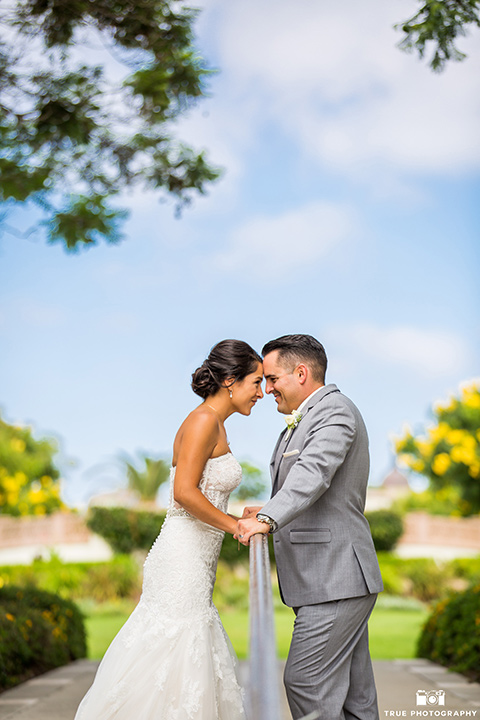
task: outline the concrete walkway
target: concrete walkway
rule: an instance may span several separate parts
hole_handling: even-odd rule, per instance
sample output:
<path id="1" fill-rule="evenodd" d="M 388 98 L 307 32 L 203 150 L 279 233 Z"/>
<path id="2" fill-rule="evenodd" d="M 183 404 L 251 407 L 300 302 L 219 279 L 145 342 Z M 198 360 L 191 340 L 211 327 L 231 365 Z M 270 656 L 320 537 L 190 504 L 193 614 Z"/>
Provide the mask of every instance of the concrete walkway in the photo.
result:
<path id="1" fill-rule="evenodd" d="M 407 717 L 475 717 L 480 720 L 480 684 L 468 682 L 464 677 L 425 660 L 399 660 L 395 661 L 375 661 L 374 666 L 379 697 L 380 718 Z M 0 720 L 73 720 L 77 706 L 92 682 L 98 663 L 93 661 L 81 660 L 59 669 L 46 673 L 0 695 Z M 267 718 L 269 720 L 292 720 L 285 701 L 284 712 L 282 719 Z M 417 704 L 417 691 L 422 691 L 419 696 L 426 704 Z M 246 674 L 246 663 L 241 663 L 242 676 Z M 279 678 L 284 664 L 279 663 Z M 140 714 L 137 720 L 142 720 Z"/>

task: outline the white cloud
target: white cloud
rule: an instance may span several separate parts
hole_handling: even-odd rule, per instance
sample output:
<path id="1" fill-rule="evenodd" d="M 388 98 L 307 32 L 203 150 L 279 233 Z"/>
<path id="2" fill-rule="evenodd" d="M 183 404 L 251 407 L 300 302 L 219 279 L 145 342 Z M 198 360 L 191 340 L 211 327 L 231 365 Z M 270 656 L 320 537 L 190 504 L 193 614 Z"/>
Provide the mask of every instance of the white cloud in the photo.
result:
<path id="1" fill-rule="evenodd" d="M 218 268 L 235 273 L 246 272 L 253 277 L 265 279 L 276 279 L 293 270 L 306 269 L 349 237 L 353 224 L 353 218 L 351 209 L 339 204 L 327 202 L 315 202 L 301 208 L 270 216 L 265 215 L 254 217 L 232 232 L 228 249 L 215 258 L 215 264 Z"/>
<path id="2" fill-rule="evenodd" d="M 344 339 L 348 336 L 351 342 L 365 355 L 374 359 L 378 362 L 386 362 L 396 366 L 403 366 L 420 374 L 427 377 L 435 377 L 445 376 L 455 372 L 461 372 L 469 357 L 469 351 L 465 340 L 452 332 L 431 330 L 412 326 L 400 326 L 385 328 L 366 324 L 354 327 L 344 333 Z"/>
<path id="3" fill-rule="evenodd" d="M 423 60 L 400 51 L 396 46 L 402 36 L 392 26 L 409 16 L 415 6 L 369 0 L 360 3 L 349 0 L 339 3 L 313 3 L 309 0 L 299 0 L 294 5 L 288 0 L 245 0 L 241 3 L 217 4 L 215 16 L 221 68 L 233 78 L 223 101 L 235 110 L 230 116 L 232 123 L 242 119 L 244 134 L 250 123 L 260 123 L 257 113 L 243 113 L 245 96 L 251 103 L 256 96 L 263 107 L 263 121 L 280 125 L 305 153 L 338 170 L 360 176 L 377 173 L 379 167 L 395 168 L 397 172 L 442 173 L 468 172 L 480 166 L 480 143 L 478 139 L 480 57 L 479 32 L 460 42 L 470 56 L 464 63 L 450 63 L 443 74 L 434 74 Z M 228 133 L 225 124 L 218 127 L 218 141 Z M 206 11 L 213 20 L 212 1 Z"/>

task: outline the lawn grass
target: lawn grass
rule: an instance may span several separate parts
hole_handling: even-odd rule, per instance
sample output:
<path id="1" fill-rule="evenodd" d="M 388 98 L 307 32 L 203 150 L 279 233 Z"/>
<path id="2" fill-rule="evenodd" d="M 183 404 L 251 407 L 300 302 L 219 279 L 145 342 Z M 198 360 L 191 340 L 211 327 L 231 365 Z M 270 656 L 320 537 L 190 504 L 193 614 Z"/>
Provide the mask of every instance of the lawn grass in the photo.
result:
<path id="1" fill-rule="evenodd" d="M 123 609 L 110 608 L 103 611 L 100 609 L 89 614 L 86 619 L 87 645 L 89 659 L 101 659 L 112 640 L 128 618 L 130 613 Z"/>
<path id="2" fill-rule="evenodd" d="M 374 610 L 369 625 L 371 654 L 373 659 L 406 659 L 414 657 L 417 637 L 428 613 L 425 608 L 410 608 L 382 607 L 380 603 Z M 135 604 L 124 603 L 120 605 L 102 605 L 85 609 L 87 616 L 88 655 L 92 660 L 101 658 L 112 639 L 125 622 Z M 248 654 L 248 610 L 226 610 L 221 613 L 222 621 L 239 658 L 244 659 Z M 288 652 L 293 625 L 294 614 L 289 608 L 282 608 L 275 611 L 275 620 L 278 657 L 285 658 Z"/>

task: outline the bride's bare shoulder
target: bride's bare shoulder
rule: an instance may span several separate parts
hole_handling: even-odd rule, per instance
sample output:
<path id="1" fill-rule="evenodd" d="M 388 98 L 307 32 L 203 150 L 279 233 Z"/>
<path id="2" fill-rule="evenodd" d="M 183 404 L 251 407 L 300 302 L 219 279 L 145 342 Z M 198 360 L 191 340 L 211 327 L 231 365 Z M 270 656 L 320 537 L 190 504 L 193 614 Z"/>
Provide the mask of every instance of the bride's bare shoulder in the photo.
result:
<path id="1" fill-rule="evenodd" d="M 188 431 L 196 429 L 203 429 L 207 430 L 210 428 L 218 428 L 218 419 L 212 411 L 202 406 L 199 406 L 190 412 L 185 419 L 179 429 L 179 432 L 187 430 Z"/>
<path id="2" fill-rule="evenodd" d="M 179 428 L 173 443 L 173 457 L 172 464 L 176 466 L 176 461 L 182 447 L 197 448 L 205 448 L 209 455 L 217 443 L 220 430 L 218 420 L 212 413 L 199 406 L 189 413 Z"/>
<path id="3" fill-rule="evenodd" d="M 174 443 L 174 455 L 184 439 L 190 441 L 193 439 L 202 443 L 217 440 L 219 432 L 219 422 L 216 416 L 210 411 L 201 406 L 194 409 L 185 419 L 179 428 Z"/>

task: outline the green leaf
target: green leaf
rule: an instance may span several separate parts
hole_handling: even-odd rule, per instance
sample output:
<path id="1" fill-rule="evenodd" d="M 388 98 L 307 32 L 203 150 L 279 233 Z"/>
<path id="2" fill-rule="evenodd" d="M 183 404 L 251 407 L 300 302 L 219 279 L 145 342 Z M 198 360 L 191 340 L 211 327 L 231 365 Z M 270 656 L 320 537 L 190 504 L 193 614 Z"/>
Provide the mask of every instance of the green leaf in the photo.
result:
<path id="1" fill-rule="evenodd" d="M 79 250 L 79 246 L 95 244 L 102 240 L 111 243 L 118 243 L 121 239 L 118 227 L 119 221 L 127 216 L 127 211 L 108 208 L 106 204 L 106 197 L 98 195 L 72 197 L 69 204 L 61 211 L 54 213 L 52 219 L 47 222 L 49 243 L 64 241 L 66 248 L 71 251 Z"/>

